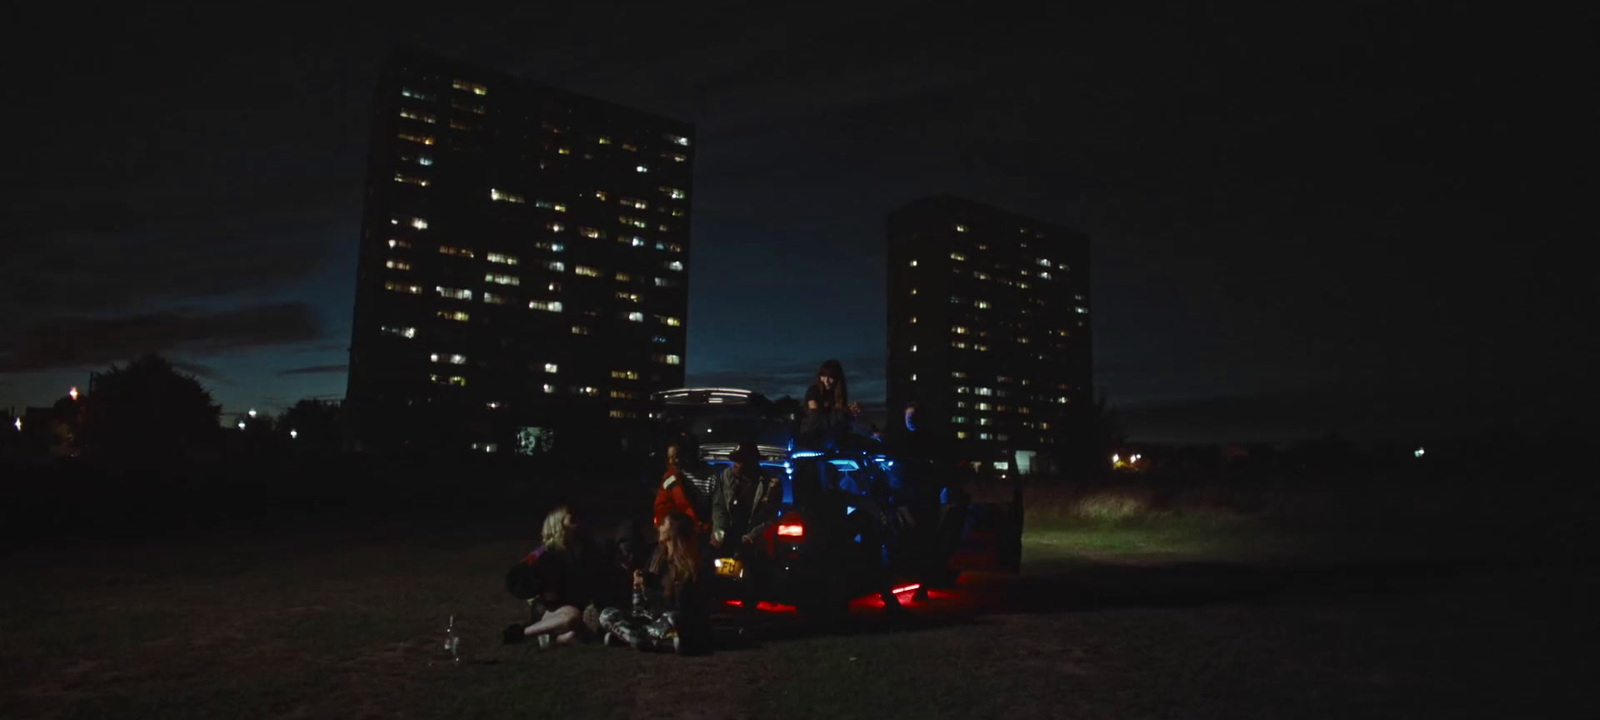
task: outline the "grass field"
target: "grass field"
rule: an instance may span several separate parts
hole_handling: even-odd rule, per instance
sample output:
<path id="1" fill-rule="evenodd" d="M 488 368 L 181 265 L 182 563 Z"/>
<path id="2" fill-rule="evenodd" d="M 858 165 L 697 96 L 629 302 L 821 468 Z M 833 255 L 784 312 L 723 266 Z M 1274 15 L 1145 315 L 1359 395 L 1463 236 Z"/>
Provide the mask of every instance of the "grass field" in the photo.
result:
<path id="1" fill-rule="evenodd" d="M 591 646 L 553 649 L 498 645 L 498 630 L 524 613 L 500 585 L 504 568 L 529 547 L 531 527 L 505 525 L 447 532 L 410 522 L 182 537 L 138 542 L 12 550 L 0 578 L 0 718 L 760 717 L 765 718 L 946 717 L 1582 717 L 1597 704 L 1577 681 L 1585 665 L 1571 663 L 1593 635 L 1596 580 L 1587 561 L 1485 562 L 1469 547 L 1452 554 L 1374 555 L 1376 531 L 1363 531 L 1363 554 L 1330 559 L 1305 552 L 1338 541 L 1239 516 L 1201 513 L 1098 519 L 1030 517 L 1021 577 L 975 577 L 917 609 L 926 621 L 916 630 L 887 632 L 864 602 L 842 635 L 811 636 L 779 616 L 766 642 L 689 659 Z M 465 661 L 451 664 L 441 648 L 445 619 L 453 614 L 464 632 Z M 1409 542 L 1400 531 L 1386 535 L 1389 545 Z"/>

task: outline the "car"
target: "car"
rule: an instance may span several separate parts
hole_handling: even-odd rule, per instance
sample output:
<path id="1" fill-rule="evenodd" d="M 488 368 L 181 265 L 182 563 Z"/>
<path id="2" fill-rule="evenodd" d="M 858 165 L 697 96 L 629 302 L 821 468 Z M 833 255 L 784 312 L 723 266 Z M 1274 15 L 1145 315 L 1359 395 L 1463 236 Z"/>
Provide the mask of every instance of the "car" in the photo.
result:
<path id="1" fill-rule="evenodd" d="M 764 470 L 783 481 L 778 520 L 764 539 L 772 561 L 755 599 L 793 606 L 809 618 L 825 620 L 839 616 L 853 598 L 877 594 L 882 588 L 951 584 L 962 571 L 1017 571 L 1020 564 L 1021 496 L 1018 484 L 1008 493 L 987 493 L 986 502 L 973 502 L 953 468 L 936 468 L 899 455 L 892 445 L 855 433 L 824 449 L 796 448 L 797 417 L 759 393 L 737 388 L 682 388 L 655 393 L 653 412 L 664 439 L 688 433 L 697 439 L 699 459 L 717 475 L 731 463 L 729 457 L 742 442 L 756 445 Z M 713 564 L 718 596 L 729 599 L 747 599 L 754 572 L 729 553 L 716 552 Z M 902 489 L 915 475 L 926 501 L 905 504 L 914 526 L 901 521 Z"/>

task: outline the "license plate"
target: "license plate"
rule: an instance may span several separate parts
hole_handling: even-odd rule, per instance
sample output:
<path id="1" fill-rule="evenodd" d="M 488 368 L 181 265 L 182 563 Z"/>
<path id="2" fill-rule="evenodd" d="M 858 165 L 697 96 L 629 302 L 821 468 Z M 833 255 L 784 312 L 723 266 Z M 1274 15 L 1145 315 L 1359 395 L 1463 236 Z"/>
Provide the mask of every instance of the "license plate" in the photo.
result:
<path id="1" fill-rule="evenodd" d="M 739 578 L 743 575 L 742 565 L 737 559 L 731 558 L 719 558 L 714 560 L 714 569 L 716 574 L 720 576 Z"/>

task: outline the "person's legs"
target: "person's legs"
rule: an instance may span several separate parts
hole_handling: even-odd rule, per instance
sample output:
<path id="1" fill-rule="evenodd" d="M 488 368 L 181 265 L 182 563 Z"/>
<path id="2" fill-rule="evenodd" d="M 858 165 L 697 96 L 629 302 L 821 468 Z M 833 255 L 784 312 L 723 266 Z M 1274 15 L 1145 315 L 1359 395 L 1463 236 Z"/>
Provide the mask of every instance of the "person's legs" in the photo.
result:
<path id="1" fill-rule="evenodd" d="M 526 627 L 523 635 L 530 636 L 535 636 L 551 633 L 565 634 L 571 632 L 581 619 L 581 611 L 577 607 L 568 605 L 551 611 L 547 611 L 539 621 Z"/>

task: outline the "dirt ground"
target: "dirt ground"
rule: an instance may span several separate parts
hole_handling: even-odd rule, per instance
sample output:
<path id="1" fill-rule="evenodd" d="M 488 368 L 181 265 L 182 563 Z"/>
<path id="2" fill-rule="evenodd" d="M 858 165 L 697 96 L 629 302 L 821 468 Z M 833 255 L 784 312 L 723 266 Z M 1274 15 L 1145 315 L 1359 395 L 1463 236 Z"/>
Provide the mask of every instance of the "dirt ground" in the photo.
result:
<path id="1" fill-rule="evenodd" d="M 1026 538 L 1025 572 L 1017 577 L 973 576 L 915 608 L 922 620 L 914 629 L 888 628 L 871 600 L 856 602 L 850 623 L 835 634 L 817 635 L 790 613 L 771 614 L 761 643 L 728 645 L 709 656 L 684 658 L 588 645 L 548 650 L 499 644 L 499 630 L 524 614 L 500 583 L 503 570 L 530 547 L 525 527 L 448 533 L 397 523 L 358 529 L 301 529 L 7 551 L 0 578 L 0 717 L 402 718 L 407 717 L 829 718 L 882 717 L 1035 718 L 1582 717 L 1600 708 L 1586 681 L 1598 577 L 1587 560 L 1516 552 L 1383 552 L 1403 538 L 1346 554 L 1289 551 L 1281 535 L 1230 527 L 1222 543 L 1206 528 L 1033 528 Z M 452 663 L 442 649 L 446 619 L 454 614 L 463 633 L 464 659 Z"/>

